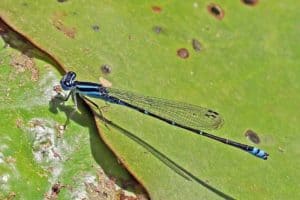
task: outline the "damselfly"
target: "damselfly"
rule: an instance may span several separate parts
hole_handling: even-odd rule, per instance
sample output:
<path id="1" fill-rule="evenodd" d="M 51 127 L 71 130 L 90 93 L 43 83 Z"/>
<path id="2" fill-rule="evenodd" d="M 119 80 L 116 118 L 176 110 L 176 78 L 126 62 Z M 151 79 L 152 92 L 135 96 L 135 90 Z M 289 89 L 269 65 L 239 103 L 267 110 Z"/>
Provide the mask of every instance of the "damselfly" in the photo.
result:
<path id="1" fill-rule="evenodd" d="M 220 127 L 223 121 L 220 115 L 216 112 L 210 109 L 185 103 L 140 95 L 131 92 L 113 88 L 109 88 L 97 83 L 76 81 L 76 72 L 69 72 L 65 75 L 64 75 L 60 82 L 62 89 L 70 92 L 65 99 L 67 101 L 72 94 L 76 106 L 76 94 L 82 97 L 86 96 L 101 99 L 110 103 L 122 105 L 158 119 L 167 123 L 192 132 L 240 149 L 245 151 L 255 156 L 266 160 L 269 154 L 258 148 L 244 144 L 243 144 L 202 131 L 201 129 L 216 129 Z"/>

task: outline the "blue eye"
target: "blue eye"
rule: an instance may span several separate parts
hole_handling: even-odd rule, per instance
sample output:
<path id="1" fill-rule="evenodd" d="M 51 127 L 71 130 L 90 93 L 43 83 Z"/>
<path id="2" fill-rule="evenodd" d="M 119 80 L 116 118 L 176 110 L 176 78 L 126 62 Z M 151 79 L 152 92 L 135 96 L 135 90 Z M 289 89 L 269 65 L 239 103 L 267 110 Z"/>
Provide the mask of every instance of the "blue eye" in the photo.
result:
<path id="1" fill-rule="evenodd" d="M 70 90 L 74 87 L 74 83 L 76 78 L 76 73 L 71 71 L 69 72 L 65 75 L 63 77 L 60 82 L 61 86 L 63 90 Z"/>

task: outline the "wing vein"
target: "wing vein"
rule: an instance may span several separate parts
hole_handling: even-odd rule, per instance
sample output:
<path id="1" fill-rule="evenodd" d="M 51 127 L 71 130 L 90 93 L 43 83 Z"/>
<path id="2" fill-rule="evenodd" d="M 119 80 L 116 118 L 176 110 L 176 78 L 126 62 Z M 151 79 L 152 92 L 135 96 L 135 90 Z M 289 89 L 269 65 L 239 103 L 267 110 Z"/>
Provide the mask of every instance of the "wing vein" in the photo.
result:
<path id="1" fill-rule="evenodd" d="M 164 118 L 168 119 L 176 123 L 188 126 L 192 128 L 201 130 L 204 129 L 208 130 L 211 129 L 217 129 L 221 127 L 223 123 L 222 117 L 216 112 L 210 109 L 186 103 L 170 100 L 163 99 L 154 97 L 145 96 L 131 92 L 123 90 L 112 88 L 107 88 L 109 95 L 136 106 L 142 108 L 147 111 L 160 116 Z"/>

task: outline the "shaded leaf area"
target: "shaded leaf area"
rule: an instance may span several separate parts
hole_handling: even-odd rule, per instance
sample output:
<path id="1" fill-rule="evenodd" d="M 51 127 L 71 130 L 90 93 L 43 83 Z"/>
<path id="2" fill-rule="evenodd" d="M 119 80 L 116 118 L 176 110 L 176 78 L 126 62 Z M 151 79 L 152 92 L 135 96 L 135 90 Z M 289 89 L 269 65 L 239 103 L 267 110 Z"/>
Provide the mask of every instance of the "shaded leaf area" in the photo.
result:
<path id="1" fill-rule="evenodd" d="M 96 131 L 94 121 L 87 108 L 80 104 L 79 111 L 74 113 L 73 104 L 62 104 L 53 99 L 56 94 L 52 87 L 59 83 L 59 74 L 52 66 L 45 62 L 19 52 L 9 47 L 1 40 L 0 47 L 0 113 L 1 117 L 0 126 L 0 199 L 76 199 L 81 198 L 116 199 L 122 196 L 136 198 L 134 194 L 130 194 L 123 189 L 133 190 L 141 193 L 142 189 L 118 163 L 111 152 L 101 140 Z M 65 130 L 64 125 L 69 115 L 70 122 Z"/>
<path id="2" fill-rule="evenodd" d="M 270 159 L 266 161 L 260 160 L 245 153 L 186 132 L 120 106 L 111 105 L 102 113 L 111 123 L 105 123 L 96 117 L 98 121 L 97 125 L 104 140 L 129 170 L 147 189 L 153 199 L 218 199 L 222 198 L 251 199 L 299 199 L 299 158 L 299 126 L 296 120 L 300 118 L 298 110 L 300 97 L 299 92 L 299 37 L 300 33 L 297 10 L 300 3 L 291 0 L 274 2 L 260 1 L 251 7 L 240 1 L 225 1 L 190 1 L 178 2 L 164 1 L 146 2 L 134 1 L 124 3 L 123 1 L 52 1 L 42 5 L 36 1 L 13 1 L 4 1 L 0 7 L 1 16 L 11 25 L 62 63 L 65 69 L 77 71 L 78 79 L 99 82 L 100 76 L 112 83 L 112 87 L 125 89 L 146 95 L 182 101 L 210 108 L 219 112 L 225 120 L 223 127 L 212 133 L 233 139 L 240 142 L 251 144 L 244 132 L 249 129 L 255 132 L 260 139 L 258 146 L 270 153 Z M 195 39 L 201 44 L 200 51 L 195 49 Z M 109 66 L 109 74 L 102 70 L 104 65 Z M 105 105 L 103 101 L 97 100 L 99 106 Z M 214 3 L 215 9 L 208 7 Z"/>

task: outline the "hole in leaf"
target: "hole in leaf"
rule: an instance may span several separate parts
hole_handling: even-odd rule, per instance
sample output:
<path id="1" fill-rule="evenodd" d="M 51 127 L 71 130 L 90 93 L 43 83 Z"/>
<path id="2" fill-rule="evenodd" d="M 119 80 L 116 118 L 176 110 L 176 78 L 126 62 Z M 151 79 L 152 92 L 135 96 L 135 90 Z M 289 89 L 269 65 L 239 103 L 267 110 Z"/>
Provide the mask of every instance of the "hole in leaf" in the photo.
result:
<path id="1" fill-rule="evenodd" d="M 252 6 L 256 5 L 258 2 L 258 0 L 241 0 L 242 2 L 243 3 L 247 5 Z"/>
<path id="2" fill-rule="evenodd" d="M 225 14 L 223 10 L 219 5 L 215 4 L 211 3 L 213 4 L 209 4 L 207 7 L 208 11 L 215 17 L 220 20 L 224 18 L 224 14 Z"/>
<path id="3" fill-rule="evenodd" d="M 177 55 L 181 58 L 185 59 L 189 57 L 189 53 L 187 49 L 185 48 L 181 48 L 177 50 Z"/>

